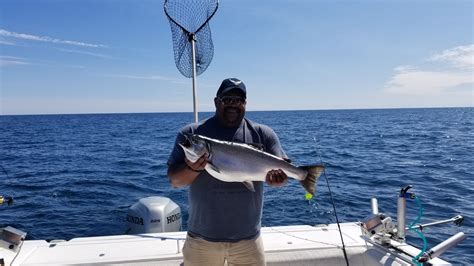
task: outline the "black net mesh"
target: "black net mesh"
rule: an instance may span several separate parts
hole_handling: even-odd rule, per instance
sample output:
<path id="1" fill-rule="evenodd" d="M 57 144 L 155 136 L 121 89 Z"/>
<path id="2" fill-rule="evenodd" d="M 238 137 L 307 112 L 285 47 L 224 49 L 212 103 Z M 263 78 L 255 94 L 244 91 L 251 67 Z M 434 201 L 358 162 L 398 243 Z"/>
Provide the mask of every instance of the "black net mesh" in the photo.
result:
<path id="1" fill-rule="evenodd" d="M 192 45 L 189 39 L 191 35 L 194 35 L 195 42 L 196 62 L 196 74 L 199 75 L 203 73 L 211 63 L 214 51 L 209 23 L 209 21 L 216 12 L 218 5 L 218 0 L 165 0 L 164 9 L 170 23 L 172 34 L 173 46 L 175 62 L 178 69 L 185 77 L 192 78 Z"/>

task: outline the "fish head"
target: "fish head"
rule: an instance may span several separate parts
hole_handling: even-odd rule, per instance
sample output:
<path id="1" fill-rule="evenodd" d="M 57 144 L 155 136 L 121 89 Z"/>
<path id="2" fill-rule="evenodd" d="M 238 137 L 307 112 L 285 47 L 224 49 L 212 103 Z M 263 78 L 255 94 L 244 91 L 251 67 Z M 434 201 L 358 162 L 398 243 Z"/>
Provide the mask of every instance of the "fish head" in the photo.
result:
<path id="1" fill-rule="evenodd" d="M 209 153 L 208 143 L 203 138 L 198 135 L 194 134 L 187 134 L 189 135 L 184 135 L 185 138 L 183 142 L 179 143 L 183 150 L 187 159 L 193 163 L 197 161 L 200 157 L 206 153 Z"/>

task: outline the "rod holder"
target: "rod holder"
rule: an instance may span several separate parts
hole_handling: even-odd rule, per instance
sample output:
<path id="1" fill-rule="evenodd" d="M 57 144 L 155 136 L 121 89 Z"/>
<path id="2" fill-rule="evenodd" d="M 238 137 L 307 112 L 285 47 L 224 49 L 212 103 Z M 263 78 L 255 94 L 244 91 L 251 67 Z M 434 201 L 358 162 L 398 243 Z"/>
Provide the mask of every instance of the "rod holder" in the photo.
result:
<path id="1" fill-rule="evenodd" d="M 378 202 L 376 198 L 371 198 L 371 210 L 373 215 L 375 215 L 379 214 L 378 206 Z"/>
<path id="2" fill-rule="evenodd" d="M 397 238 L 402 241 L 406 240 L 405 239 L 406 231 L 406 199 L 409 198 L 413 198 L 416 196 L 412 193 L 410 193 L 407 191 L 413 187 L 409 185 L 400 190 L 400 191 L 397 202 Z"/>
<path id="3" fill-rule="evenodd" d="M 420 262 L 425 262 L 431 259 L 433 259 L 439 256 L 447 250 L 452 247 L 458 244 L 466 238 L 466 235 L 462 232 L 460 232 L 444 241 L 427 251 L 423 253 L 423 255 L 417 260 Z"/>

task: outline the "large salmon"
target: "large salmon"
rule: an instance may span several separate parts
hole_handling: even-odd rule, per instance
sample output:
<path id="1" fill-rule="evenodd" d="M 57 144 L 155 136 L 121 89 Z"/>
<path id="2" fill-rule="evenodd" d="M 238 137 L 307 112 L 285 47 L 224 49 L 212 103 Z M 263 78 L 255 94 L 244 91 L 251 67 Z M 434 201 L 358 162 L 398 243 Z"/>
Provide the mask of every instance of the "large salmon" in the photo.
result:
<path id="1" fill-rule="evenodd" d="M 298 167 L 278 157 L 260 150 L 247 144 L 217 140 L 203 136 L 194 134 L 195 135 L 186 135 L 186 143 L 179 143 L 185 153 L 186 158 L 192 162 L 196 162 L 203 154 L 208 153 L 208 162 L 205 169 L 210 175 L 222 181 L 229 182 L 243 182 L 249 189 L 253 190 L 253 185 L 252 181 L 265 181 L 267 173 L 271 170 L 281 169 L 290 177 L 300 181 L 307 192 L 313 195 L 316 189 L 316 183 L 324 168 L 322 165 L 318 165 L 302 166 Z"/>

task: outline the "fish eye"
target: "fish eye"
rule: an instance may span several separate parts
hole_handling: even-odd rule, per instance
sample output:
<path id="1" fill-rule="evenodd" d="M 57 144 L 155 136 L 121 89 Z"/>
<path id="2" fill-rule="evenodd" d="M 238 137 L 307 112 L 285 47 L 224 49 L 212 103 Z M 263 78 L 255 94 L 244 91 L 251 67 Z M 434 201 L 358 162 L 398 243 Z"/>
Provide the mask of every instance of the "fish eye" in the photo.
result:
<path id="1" fill-rule="evenodd" d="M 180 143 L 183 145 L 183 146 L 188 148 L 192 146 L 192 145 L 189 139 L 187 138 L 185 138 L 183 142 Z"/>

